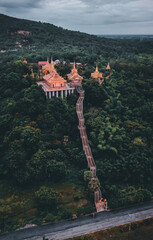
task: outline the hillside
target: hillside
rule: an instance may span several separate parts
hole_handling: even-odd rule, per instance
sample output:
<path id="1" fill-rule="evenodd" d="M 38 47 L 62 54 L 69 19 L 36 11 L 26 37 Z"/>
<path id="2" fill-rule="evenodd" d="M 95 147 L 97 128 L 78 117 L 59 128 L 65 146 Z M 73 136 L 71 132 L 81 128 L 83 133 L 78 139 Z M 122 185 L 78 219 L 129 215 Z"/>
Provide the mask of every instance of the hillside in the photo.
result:
<path id="1" fill-rule="evenodd" d="M 152 41 L 147 40 L 147 43 L 138 39 L 129 41 L 125 40 L 117 39 L 109 39 L 74 31 L 66 30 L 62 29 L 61 27 L 57 27 L 52 24 L 25 20 L 9 17 L 5 15 L 0 14 L 0 21 L 1 25 L 0 34 L 0 50 L 4 50 L 8 51 L 9 58 L 15 59 L 17 54 L 19 59 L 27 58 L 30 62 L 46 59 L 50 55 L 54 56 L 54 58 L 64 58 L 65 60 L 74 61 L 72 60 L 80 61 L 86 63 L 100 62 L 100 61 L 104 62 L 104 59 L 109 60 L 113 58 L 122 57 L 129 57 L 132 53 L 137 53 L 149 52 L 153 45 Z M 16 33 L 21 30 L 30 32 L 29 36 Z M 8 59 L 5 53 L 0 55 L 3 61 Z"/>
<path id="2" fill-rule="evenodd" d="M 36 85 L 38 68 L 34 67 L 34 78 L 30 77 L 32 64 L 24 64 L 22 60 L 26 58 L 30 63 L 44 60 L 51 55 L 62 60 L 66 60 L 66 64 L 59 64 L 56 68 L 59 74 L 64 77 L 69 73 L 71 68 L 69 61 L 75 60 L 83 63 L 79 70 L 79 74 L 84 77 L 82 85 L 85 91 L 84 108 L 84 114 L 86 122 L 86 129 L 90 145 L 97 167 L 97 174 L 100 181 L 103 197 L 107 198 L 109 207 L 114 208 L 121 207 L 149 200 L 153 197 L 153 136 L 153 42 L 149 40 L 127 39 L 129 40 L 108 39 L 82 33 L 62 29 L 50 24 L 12 18 L 0 14 L 0 21 L 2 27 L 0 31 L 0 83 L 0 202 L 0 232 L 15 229 L 28 223 L 40 224 L 44 222 L 54 222 L 69 218 L 78 216 L 95 211 L 93 200 L 93 190 L 94 184 L 89 184 L 86 159 L 82 149 L 75 106 L 78 97 L 77 93 L 64 99 L 54 98 L 47 100 L 43 91 Z M 109 60 L 111 68 L 110 77 L 105 79 L 102 85 L 89 77 L 95 69 L 95 63 L 99 61 L 99 70 L 103 72 L 105 78 L 108 74 L 105 67 Z M 66 135 L 69 142 L 64 141 Z"/>

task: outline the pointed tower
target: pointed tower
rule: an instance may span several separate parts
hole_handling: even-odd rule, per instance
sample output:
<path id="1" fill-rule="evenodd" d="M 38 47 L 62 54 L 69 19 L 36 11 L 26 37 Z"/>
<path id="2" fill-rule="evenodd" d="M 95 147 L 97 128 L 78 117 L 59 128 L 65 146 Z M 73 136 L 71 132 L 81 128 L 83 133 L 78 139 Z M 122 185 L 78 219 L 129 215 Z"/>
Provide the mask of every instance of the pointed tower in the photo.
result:
<path id="1" fill-rule="evenodd" d="M 96 68 L 95 72 L 99 73 L 98 66 L 98 64 L 96 64 Z"/>
<path id="2" fill-rule="evenodd" d="M 74 61 L 73 68 L 71 71 L 71 73 L 67 74 L 68 79 L 72 81 L 72 83 L 77 84 L 83 80 L 83 77 L 78 74 L 78 70 L 76 69 L 76 65 Z"/>
<path id="3" fill-rule="evenodd" d="M 50 73 L 54 71 L 56 71 L 54 67 L 54 62 L 51 56 L 51 62 L 49 67 L 49 71 Z"/>
<path id="4" fill-rule="evenodd" d="M 91 77 L 96 79 L 103 78 L 103 74 L 99 72 L 98 67 L 98 63 L 96 66 L 96 69 L 94 73 L 91 73 Z"/>
<path id="5" fill-rule="evenodd" d="M 108 64 L 106 68 L 106 70 L 110 70 L 109 71 L 111 70 L 109 63 Z"/>

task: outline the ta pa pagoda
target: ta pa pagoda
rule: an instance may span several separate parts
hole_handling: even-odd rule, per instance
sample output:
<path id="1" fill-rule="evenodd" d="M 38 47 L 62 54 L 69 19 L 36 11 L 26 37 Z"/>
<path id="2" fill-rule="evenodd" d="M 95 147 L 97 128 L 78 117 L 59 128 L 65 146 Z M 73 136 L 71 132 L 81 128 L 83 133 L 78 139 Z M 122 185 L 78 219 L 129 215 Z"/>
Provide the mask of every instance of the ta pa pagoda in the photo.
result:
<path id="1" fill-rule="evenodd" d="M 98 65 L 97 64 L 96 69 L 94 73 L 91 73 L 91 78 L 93 78 L 97 80 L 98 80 L 99 84 L 102 84 L 104 82 L 104 78 L 102 73 L 100 73 L 98 69 Z"/>
<path id="2" fill-rule="evenodd" d="M 97 79 L 102 79 L 103 78 L 103 74 L 99 72 L 98 68 L 98 64 L 96 67 L 96 69 L 94 73 L 91 73 L 91 77 Z"/>
<path id="3" fill-rule="evenodd" d="M 50 99 L 50 98 L 55 97 L 62 97 L 60 98 L 66 97 L 71 94 L 75 92 L 74 91 L 75 88 L 69 85 L 65 79 L 58 74 L 54 66 L 54 63 L 52 59 L 50 64 L 48 60 L 44 66 L 42 66 L 43 73 L 45 73 L 45 75 L 43 77 L 43 81 L 37 82 L 38 86 L 41 86 L 46 95 L 46 97 Z"/>

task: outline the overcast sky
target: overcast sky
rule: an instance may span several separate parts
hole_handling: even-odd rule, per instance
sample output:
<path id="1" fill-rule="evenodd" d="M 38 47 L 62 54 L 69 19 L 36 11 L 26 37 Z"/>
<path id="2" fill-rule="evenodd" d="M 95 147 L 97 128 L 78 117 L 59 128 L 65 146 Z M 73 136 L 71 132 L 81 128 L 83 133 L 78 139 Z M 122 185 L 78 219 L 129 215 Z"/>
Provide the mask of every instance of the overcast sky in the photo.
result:
<path id="1" fill-rule="evenodd" d="M 15 17 L 52 23 L 56 25 L 67 29 L 80 31 L 95 34 L 153 34 L 153 0 L 0 0 L 0 12 Z"/>

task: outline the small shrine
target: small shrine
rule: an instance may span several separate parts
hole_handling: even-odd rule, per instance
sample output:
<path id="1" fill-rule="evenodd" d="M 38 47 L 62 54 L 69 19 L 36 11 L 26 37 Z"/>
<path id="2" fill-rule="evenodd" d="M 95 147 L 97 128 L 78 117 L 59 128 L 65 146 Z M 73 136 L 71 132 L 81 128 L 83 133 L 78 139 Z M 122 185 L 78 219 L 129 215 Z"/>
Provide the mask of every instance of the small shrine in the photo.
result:
<path id="1" fill-rule="evenodd" d="M 73 68 L 71 71 L 71 73 L 67 74 L 68 79 L 71 80 L 72 83 L 75 84 L 79 84 L 81 81 L 82 83 L 83 77 L 78 74 L 78 70 L 76 69 L 76 65 L 74 61 Z"/>
<path id="2" fill-rule="evenodd" d="M 46 64 L 42 67 L 44 75 L 43 77 L 43 81 L 37 82 L 38 86 L 42 86 L 42 90 L 43 89 L 45 93 L 47 98 L 58 97 L 62 97 L 60 98 L 66 97 L 71 94 L 74 93 L 74 87 L 70 86 L 65 79 L 58 74 L 54 66 L 54 63 L 52 59 L 50 64 L 49 61 L 49 59 Z"/>
<path id="3" fill-rule="evenodd" d="M 27 64 L 27 60 L 25 58 L 23 62 L 25 64 Z"/>
<path id="4" fill-rule="evenodd" d="M 91 77 L 97 79 L 103 79 L 103 74 L 99 72 L 98 67 L 98 66 L 97 64 L 96 69 L 94 73 L 91 73 Z"/>
<path id="5" fill-rule="evenodd" d="M 108 66 L 107 64 L 106 70 L 110 71 L 111 69 L 109 64 L 108 62 Z"/>

